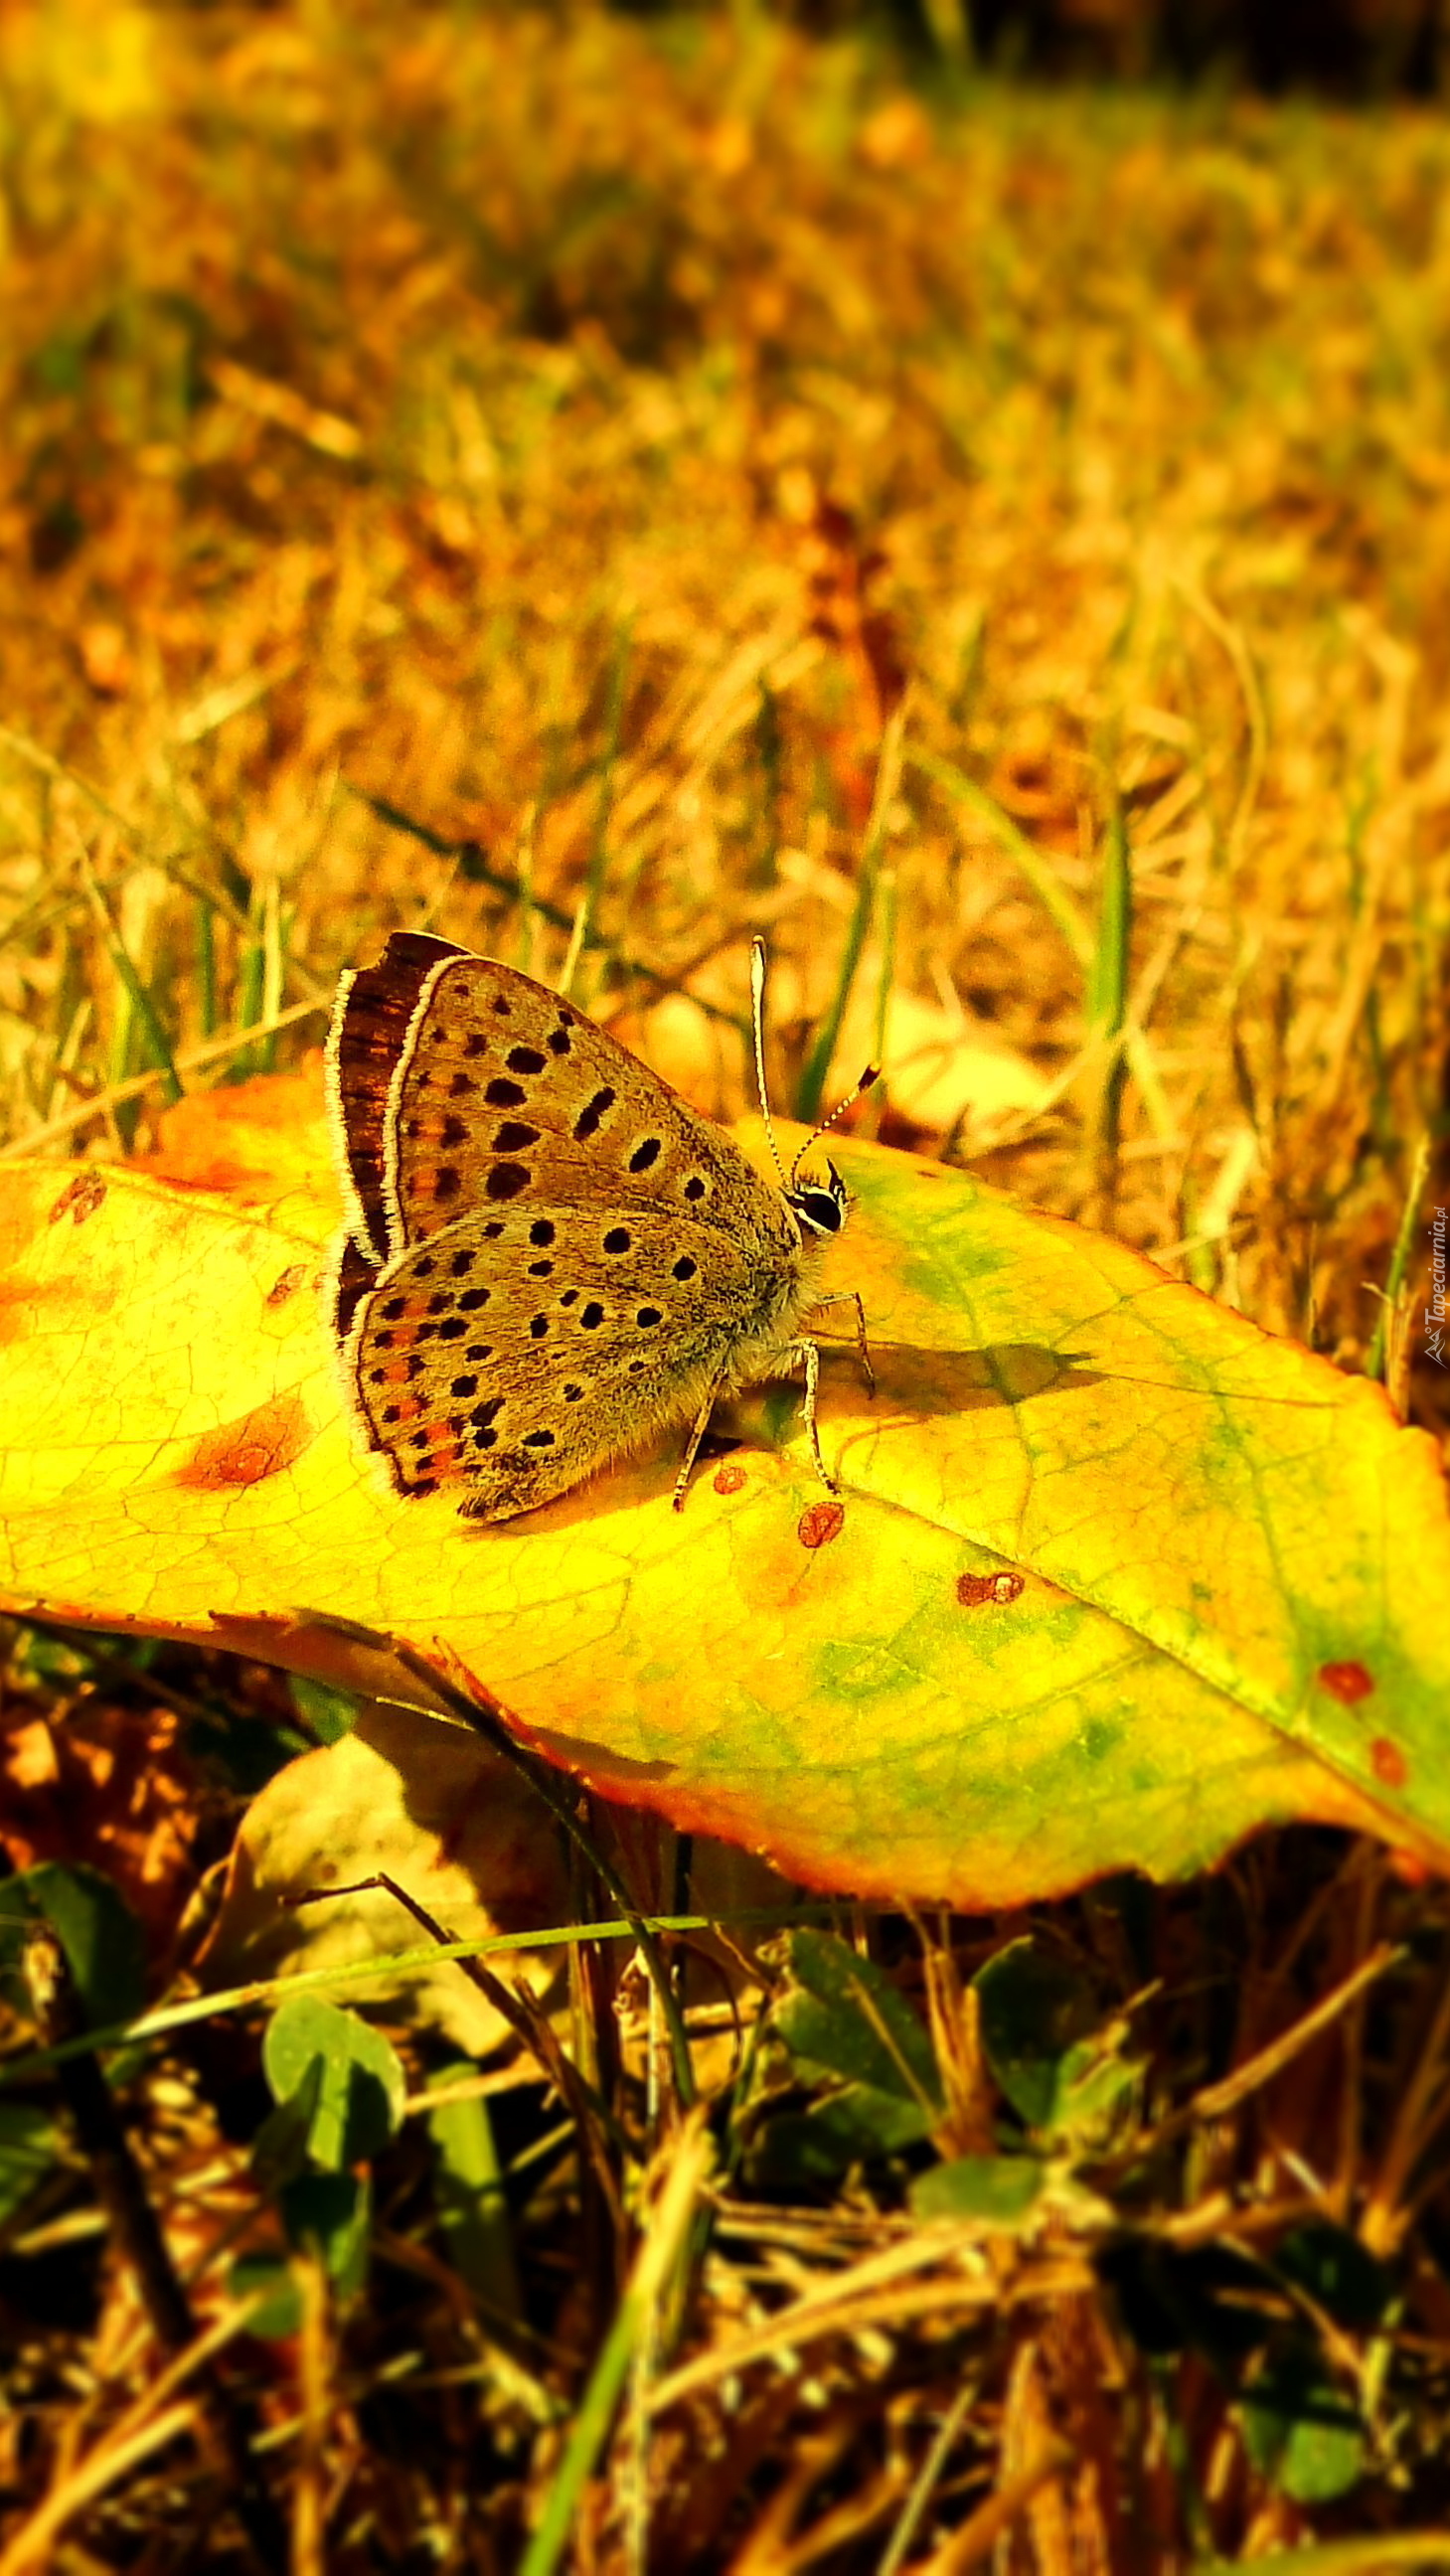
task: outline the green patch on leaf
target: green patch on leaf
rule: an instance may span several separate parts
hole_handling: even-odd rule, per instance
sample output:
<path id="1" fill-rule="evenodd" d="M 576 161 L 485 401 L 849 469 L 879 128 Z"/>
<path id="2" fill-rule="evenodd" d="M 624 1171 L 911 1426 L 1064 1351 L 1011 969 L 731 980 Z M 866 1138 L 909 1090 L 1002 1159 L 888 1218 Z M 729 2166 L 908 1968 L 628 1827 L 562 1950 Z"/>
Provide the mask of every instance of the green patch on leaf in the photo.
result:
<path id="1" fill-rule="evenodd" d="M 269 2022 L 263 2045 L 263 2068 L 277 2105 L 289 2104 L 308 2086 L 312 2096 L 306 2131 L 306 2152 L 313 2166 L 341 2174 L 377 2152 L 394 2134 L 401 2120 L 406 2091 L 403 2069 L 389 2042 L 351 2012 L 310 1997 L 298 1997 L 282 2005 Z"/>
<path id="2" fill-rule="evenodd" d="M 264 2340 L 285 2340 L 298 2333 L 302 2320 L 302 2296 L 291 2263 L 281 2256 L 260 2253 L 243 2255 L 232 2265 L 227 2279 L 231 2296 L 239 2302 L 261 2294 L 261 2304 L 249 2319 L 248 2331 Z"/>
<path id="3" fill-rule="evenodd" d="M 299 2250 L 313 2253 L 321 2262 L 339 2298 L 346 2299 L 361 2291 L 366 2279 L 372 2200 L 370 2178 L 365 2174 L 319 2172 L 302 2175 L 285 2186 L 279 2201 L 289 2240 Z"/>
<path id="4" fill-rule="evenodd" d="M 0 2223 L 19 2210 L 51 2169 L 55 2161 L 56 2133 L 49 2115 L 36 2104 L 0 2101 Z"/>
<path id="5" fill-rule="evenodd" d="M 1360 2417 L 1343 2387 L 1328 2376 L 1315 2349 L 1297 2341 L 1272 2359 L 1255 2379 L 1243 2402 L 1244 2444 L 1255 2466 L 1297 2504 L 1327 2504 L 1348 2493 L 1358 2482 L 1365 2465 L 1366 2440 Z"/>
<path id="6" fill-rule="evenodd" d="M 290 1683 L 291 1698 L 298 1715 L 316 1744 L 330 1745 L 352 1731 L 360 1704 L 355 1695 L 300 1675 L 292 1675 Z"/>
<path id="7" fill-rule="evenodd" d="M 773 2026 L 804 2079 L 829 2075 L 912 2106 L 921 2119 L 917 2134 L 923 2136 L 942 2114 L 941 2090 L 930 2039 L 923 2025 L 881 1968 L 832 1934 L 804 1927 L 791 1932 L 785 1949 L 793 1989 L 773 2015 Z"/>
<path id="8" fill-rule="evenodd" d="M 784 1950 L 792 1987 L 772 2013 L 772 2027 L 799 2082 L 826 2092 L 807 2112 L 783 2111 L 768 2122 L 747 2160 L 749 2175 L 758 2187 L 788 2190 L 833 2182 L 853 2164 L 874 2162 L 915 2146 L 930 2134 L 942 2115 L 941 2090 L 929 2035 L 882 1969 L 832 1934 L 803 1927 L 789 1934 Z"/>
<path id="9" fill-rule="evenodd" d="M 62 1950 L 88 2026 L 98 2029 L 127 2021 L 141 2011 L 145 2000 L 145 1951 L 141 1929 L 119 1889 L 100 1871 L 84 1864 L 69 1866 L 47 1862 L 12 1877 L 0 1890 L 0 1924 L 10 1925 L 3 1949 L 8 1960 L 17 1959 L 25 1925 L 48 1926 Z"/>
<path id="10" fill-rule="evenodd" d="M 972 2222 L 986 2229 L 1016 2230 L 1025 2224 L 1039 2205 L 1048 2178 L 1040 2160 L 1025 2156 L 990 2156 L 970 2155 L 939 2165 L 917 2179 L 908 2195 L 912 2212 L 919 2220 L 950 2219 Z"/>
<path id="11" fill-rule="evenodd" d="M 471 2289 L 494 2311 L 514 2318 L 521 2313 L 521 2292 L 513 2254 L 510 2214 L 486 2100 L 476 2095 L 471 2098 L 442 2103 L 428 2113 L 428 2127 L 435 2153 L 433 2191 L 440 2224 L 447 2241 L 450 2260 Z M 440 2072 L 440 2087 L 474 2074 L 471 2065 L 460 2064 Z"/>
<path id="12" fill-rule="evenodd" d="M 746 2160 L 746 2175 L 753 2188 L 791 2193 L 834 2184 L 854 2165 L 877 2162 L 919 2144 L 926 2130 L 917 2107 L 865 2087 L 853 2087 L 832 2095 L 805 2113 L 783 2112 L 770 2119 Z"/>
<path id="13" fill-rule="evenodd" d="M 1036 2138 L 1082 2151 L 1107 2144 L 1133 2102 L 1137 2081 L 1136 2067 L 1121 2054 L 1121 2035 L 1114 2027 L 1101 2028 L 1099 2007 L 1089 1986 L 1078 1973 L 1027 1938 L 1010 1944 L 986 1963 L 973 1982 L 979 2000 L 982 2042 L 991 2070 L 1009 2104 Z"/>

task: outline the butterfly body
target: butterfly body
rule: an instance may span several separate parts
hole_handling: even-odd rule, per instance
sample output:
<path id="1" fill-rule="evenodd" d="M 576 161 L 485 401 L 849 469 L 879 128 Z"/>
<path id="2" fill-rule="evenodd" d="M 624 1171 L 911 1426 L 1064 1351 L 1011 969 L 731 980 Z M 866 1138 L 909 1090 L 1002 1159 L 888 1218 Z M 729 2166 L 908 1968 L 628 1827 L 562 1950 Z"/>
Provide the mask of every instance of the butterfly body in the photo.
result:
<path id="1" fill-rule="evenodd" d="M 847 1210 L 841 1181 L 776 1188 L 735 1145 L 569 1002 L 514 970 L 419 934 L 399 933 L 377 965 L 343 979 L 329 1050 L 329 1088 L 351 1206 L 333 1294 L 344 1374 L 371 1445 L 385 1455 L 397 1490 L 417 1494 L 452 1487 L 468 1515 L 498 1521 L 538 1507 L 673 1424 L 693 1424 L 692 1454 L 716 1397 L 803 1366 L 813 1443 L 816 1353 L 799 1328 L 819 1296 L 820 1261 Z"/>

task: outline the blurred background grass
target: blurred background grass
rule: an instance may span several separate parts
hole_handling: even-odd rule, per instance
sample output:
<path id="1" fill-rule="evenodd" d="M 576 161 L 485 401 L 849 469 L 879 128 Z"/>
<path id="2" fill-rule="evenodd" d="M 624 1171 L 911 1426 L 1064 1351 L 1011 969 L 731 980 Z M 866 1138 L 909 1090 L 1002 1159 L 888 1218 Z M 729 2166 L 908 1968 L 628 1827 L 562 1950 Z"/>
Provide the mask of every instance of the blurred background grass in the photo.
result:
<path id="1" fill-rule="evenodd" d="M 1259 1316 L 1353 1359 L 1369 1345 L 1415 1137 L 1436 1113 L 1443 1043 L 1450 759 L 1443 738 L 1449 538 L 1447 127 L 1435 106 L 1274 103 L 1243 88 L 1042 87 L 982 75 L 939 9 L 934 60 L 849 24 L 816 34 L 759 9 L 633 17 L 592 8 L 159 10 L 57 0 L 3 22 L 5 262 L 0 1037 L 11 1128 L 105 1140 L 77 1106 L 169 1052 L 183 1082 L 216 1078 L 218 1044 L 312 1002 L 385 923 L 423 920 L 558 974 L 585 902 L 577 991 L 601 1010 L 648 997 L 621 958 L 738 1017 L 748 931 L 771 934 L 779 1036 L 797 1081 L 856 934 L 855 1047 L 869 1048 L 888 985 L 942 1081 L 892 1076 L 887 1135 L 975 1154 L 1038 1201 L 1103 1217 Z M 675 1011 L 653 1051 L 710 1108 L 740 1105 L 744 1058 L 718 1024 Z M 1098 951 L 1110 823 L 1123 815 L 1133 904 L 1112 935 L 1130 1075 L 1115 1104 Z M 906 689 L 904 766 L 883 802 L 868 920 L 854 918 L 883 726 Z M 321 1033 L 317 1017 L 221 1058 L 231 1072 L 282 1062 Z M 127 1142 L 174 1080 L 109 1112 Z M 369 796 L 420 823 L 444 851 L 396 830 Z"/>
<path id="2" fill-rule="evenodd" d="M 717 1114 L 748 1104 L 743 1018 L 750 933 L 769 934 L 778 1090 L 803 1107 L 885 1041 L 887 1139 L 965 1159 L 1039 1203 L 1107 1225 L 1263 1322 L 1388 1376 L 1397 1403 L 1442 1431 L 1445 1381 L 1406 1315 L 1377 1335 L 1395 1245 L 1442 1140 L 1450 867 L 1450 228 L 1436 11 L 1118 6 L 664 9 L 284 5 L 185 9 L 55 0 L 1 18 L 0 1079 L 8 1152 L 144 1150 L 177 1093 L 298 1063 L 320 1043 L 336 975 L 397 923 L 434 927 L 571 986 Z M 1337 2219 L 1378 2172 L 1385 2251 L 1404 2252 L 1409 2340 L 1355 2347 L 1377 2450 L 1372 2483 L 1312 2514 L 1249 2461 L 1211 2369 L 1150 2337 L 1109 2399 L 1097 2310 L 1020 2306 L 984 2352 L 977 2480 L 1024 2457 L 1057 2404 L 1097 2408 L 1100 2457 L 1141 2448 L 1162 2550 L 1114 2522 L 1100 2564 L 1162 2567 L 1444 2507 L 1445 2223 L 1410 2150 L 1438 2121 L 1440 1905 L 1333 1837 L 1270 1837 L 1210 1891 L 1164 1897 L 1156 1918 L 1164 1997 L 1154 2099 L 1239 2063 L 1393 1932 L 1416 1948 L 1415 1992 L 1265 2122 L 1223 2120 L 1160 2187 L 1192 2256 L 1267 2174 L 1259 2234 L 1333 2134 Z M 422 2399 L 397 2458 L 380 2415 L 356 2473 L 402 2529 L 413 2472 L 459 2550 L 487 2545 L 451 2484 L 476 2432 Z M 885 2442 L 878 2490 L 900 2502 L 961 2356 L 898 2374 L 891 2421 L 867 2351 L 829 2383 L 847 2435 Z M 557 2456 L 467 2362 L 485 2384 L 500 2531 L 539 2509 Z M 26 1653 L 10 1674 L 14 1711 L 95 1718 L 117 1673 Z M 747 2470 L 834 2479 L 809 2385 L 772 2415 Z M 1050 1912 L 1053 1939 L 1102 1961 L 1127 1947 L 1097 1900 Z M 769 2506 L 740 2566 L 855 2565 L 847 2499 L 838 2541 L 773 2557 Z M 564 2194 L 528 2215 L 541 2279 L 573 2262 Z M 1012 2567 L 1078 2567 L 1044 2504 Z M 749 2250 L 711 2275 L 716 2320 L 746 2313 Z M 173 1657 L 162 1697 L 174 1713 L 224 1686 Z M 1427 1242 L 1411 1221 L 1402 1306 L 1423 1303 Z M 338 2564 L 418 2563 L 363 2535 Z M 415 2325 L 381 2314 L 363 2374 Z M 65 2410 L 52 2354 L 33 2401 Z"/>

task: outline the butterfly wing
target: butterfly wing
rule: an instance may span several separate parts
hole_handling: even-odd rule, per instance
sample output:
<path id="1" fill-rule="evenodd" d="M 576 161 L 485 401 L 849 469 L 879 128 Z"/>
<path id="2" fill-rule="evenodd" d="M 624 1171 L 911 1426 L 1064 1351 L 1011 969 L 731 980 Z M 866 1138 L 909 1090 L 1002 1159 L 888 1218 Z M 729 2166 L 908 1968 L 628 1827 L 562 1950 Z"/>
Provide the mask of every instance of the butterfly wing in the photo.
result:
<path id="1" fill-rule="evenodd" d="M 764 1263 L 757 1247 L 669 1208 L 602 1206 L 593 1202 L 475 1209 L 387 1263 L 363 1303 L 344 1361 L 373 1446 L 386 1454 L 398 1490 L 418 1494 L 461 1481 L 465 1513 L 493 1521 L 534 1509 L 669 1424 L 689 1419 L 746 1347 L 768 1368 L 770 1351 L 787 1340 L 803 1292 L 800 1248 Z"/>
<path id="2" fill-rule="evenodd" d="M 362 1259 L 373 1268 L 387 1257 L 389 1246 L 383 1190 L 388 1097 L 428 975 L 444 960 L 468 954 L 450 943 L 423 933 L 394 933 L 377 965 L 347 972 L 341 979 L 328 1042 L 326 1069 L 329 1113 L 345 1176 L 349 1232 Z"/>
<path id="3" fill-rule="evenodd" d="M 390 938 L 382 958 L 375 965 L 342 974 L 325 1054 L 327 1106 L 347 1204 L 346 1231 L 338 1247 L 328 1297 L 335 1331 L 343 1340 L 390 1247 L 385 1185 L 388 1099 L 427 976 L 441 961 L 469 953 L 428 934 L 400 932 Z"/>
<path id="4" fill-rule="evenodd" d="M 559 995 L 495 961 L 462 953 L 444 957 L 422 981 L 389 1089 L 382 1194 L 391 1254 L 424 1242 L 474 1207 L 500 1213 L 595 1202 L 624 1210 L 653 1207 L 737 1239 L 743 1234 L 786 1253 L 796 1237 L 779 1192 L 763 1179 L 725 1133 L 705 1120 L 646 1067 Z"/>
<path id="5" fill-rule="evenodd" d="M 401 1492 L 461 1485 L 467 1513 L 500 1520 L 549 1500 L 666 1425 L 693 1417 L 712 1388 L 766 1374 L 795 1327 L 811 1263 L 784 1198 L 725 1136 L 567 1001 L 512 969 L 420 934 L 402 933 L 342 990 L 329 1055 L 331 1095 L 350 1187 L 350 1234 L 335 1283 L 335 1313 L 352 1395 Z"/>

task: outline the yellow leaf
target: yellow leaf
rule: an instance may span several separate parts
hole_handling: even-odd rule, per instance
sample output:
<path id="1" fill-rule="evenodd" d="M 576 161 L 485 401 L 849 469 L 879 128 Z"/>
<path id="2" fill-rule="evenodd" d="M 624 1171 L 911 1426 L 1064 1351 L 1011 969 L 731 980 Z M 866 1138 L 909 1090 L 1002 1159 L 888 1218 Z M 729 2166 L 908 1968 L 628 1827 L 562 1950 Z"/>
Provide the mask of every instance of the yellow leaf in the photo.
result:
<path id="1" fill-rule="evenodd" d="M 794 1387 L 761 1390 L 733 1418 L 740 1445 L 698 1473 L 682 1516 L 669 1510 L 674 1449 L 637 1458 L 537 1514 L 493 1527 L 461 1520 L 450 1497 L 396 1498 L 353 1440 L 316 1293 L 333 1206 L 326 1175 L 292 1164 L 278 1205 L 264 1211 L 122 1171 L 10 1165 L 0 1206 L 0 1289 L 8 1339 L 3 1595 L 14 1609 L 231 1645 L 366 1692 L 403 1687 L 384 1649 L 329 1623 L 363 1623 L 472 1678 L 523 1737 L 605 1794 L 760 1850 L 813 1885 L 990 1906 L 1027 1901 L 1131 1865 L 1165 1878 L 1207 1864 L 1259 1823 L 1305 1817 L 1370 1829 L 1429 1867 L 1449 1857 L 1450 1531 L 1434 1444 L 1396 1422 L 1380 1390 L 1224 1310 L 1115 1242 L 1023 1210 L 962 1174 L 867 1145 L 835 1149 L 859 1202 L 828 1285 L 862 1289 L 880 1384 L 870 1401 L 847 1350 L 823 1367 L 822 1444 L 843 1491 L 833 1503 L 811 1476 Z"/>

